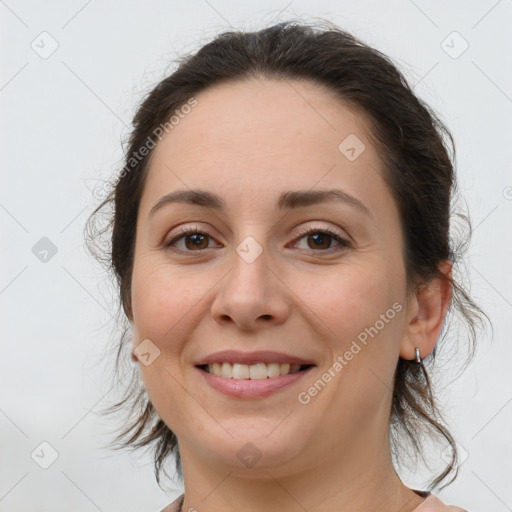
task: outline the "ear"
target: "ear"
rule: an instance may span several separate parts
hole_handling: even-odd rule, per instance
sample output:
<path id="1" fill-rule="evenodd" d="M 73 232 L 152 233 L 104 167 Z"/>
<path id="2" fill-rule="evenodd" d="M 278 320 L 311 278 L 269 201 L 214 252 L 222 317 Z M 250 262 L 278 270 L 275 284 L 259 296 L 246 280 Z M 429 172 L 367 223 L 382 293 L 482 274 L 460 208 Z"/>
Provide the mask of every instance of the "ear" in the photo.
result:
<path id="1" fill-rule="evenodd" d="M 400 358 L 411 360 L 415 359 L 415 347 L 419 348 L 421 360 L 427 357 L 434 349 L 439 337 L 452 296 L 452 286 L 449 280 L 441 277 L 437 277 L 417 290 L 411 298 L 408 305 L 406 330 L 400 350 Z M 452 263 L 448 259 L 439 265 L 440 272 L 450 278 L 452 271 Z"/>

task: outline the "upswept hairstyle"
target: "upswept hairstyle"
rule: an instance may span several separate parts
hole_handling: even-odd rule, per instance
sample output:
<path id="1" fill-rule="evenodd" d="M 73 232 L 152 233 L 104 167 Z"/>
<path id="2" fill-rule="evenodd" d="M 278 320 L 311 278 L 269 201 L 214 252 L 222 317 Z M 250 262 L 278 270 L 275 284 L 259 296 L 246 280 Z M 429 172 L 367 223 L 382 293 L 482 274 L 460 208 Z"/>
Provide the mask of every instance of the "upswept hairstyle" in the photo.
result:
<path id="1" fill-rule="evenodd" d="M 471 226 L 466 215 L 451 212 L 457 189 L 455 173 L 455 146 L 451 134 L 431 108 L 415 95 L 407 80 L 388 57 L 327 21 L 325 27 L 290 21 L 254 32 L 232 31 L 222 33 L 195 53 L 179 59 L 177 68 L 150 91 L 141 103 L 134 117 L 123 169 L 111 183 L 108 195 L 91 214 L 85 227 L 86 246 L 114 277 L 120 300 L 118 314 L 124 329 L 116 344 L 115 375 L 119 376 L 129 357 L 131 305 L 131 286 L 137 213 L 148 170 L 149 157 L 163 126 L 199 93 L 216 84 L 259 78 L 312 81 L 329 89 L 345 104 L 357 108 L 371 128 L 370 136 L 384 163 L 385 179 L 399 209 L 404 242 L 403 250 L 408 286 L 411 291 L 435 278 L 446 279 L 451 283 L 453 294 L 441 338 L 430 357 L 421 364 L 400 358 L 396 368 L 390 420 L 390 443 L 392 456 L 398 464 L 406 442 L 412 444 L 414 453 L 425 459 L 420 437 L 424 436 L 449 448 L 451 460 L 430 483 L 429 490 L 436 488 L 453 472 L 453 478 L 440 489 L 454 481 L 458 472 L 458 453 L 455 441 L 444 423 L 428 372 L 434 369 L 439 342 L 445 342 L 448 322 L 456 315 L 468 326 L 467 346 L 469 350 L 468 364 L 474 355 L 477 326 L 485 315 L 453 276 L 440 273 L 439 266 L 445 259 L 457 264 L 470 238 Z M 127 414 L 124 427 L 112 444 L 114 449 L 152 447 L 155 475 L 159 486 L 161 470 L 166 474 L 164 463 L 171 455 L 175 456 L 177 474 L 183 477 L 177 438 L 158 415 L 147 395 L 141 380 L 138 365 L 134 365 L 127 374 L 129 382 L 124 388 L 123 398 L 103 412 L 111 414 L 124 410 Z M 466 226 L 466 233 L 458 242 L 450 235 L 454 216 Z"/>

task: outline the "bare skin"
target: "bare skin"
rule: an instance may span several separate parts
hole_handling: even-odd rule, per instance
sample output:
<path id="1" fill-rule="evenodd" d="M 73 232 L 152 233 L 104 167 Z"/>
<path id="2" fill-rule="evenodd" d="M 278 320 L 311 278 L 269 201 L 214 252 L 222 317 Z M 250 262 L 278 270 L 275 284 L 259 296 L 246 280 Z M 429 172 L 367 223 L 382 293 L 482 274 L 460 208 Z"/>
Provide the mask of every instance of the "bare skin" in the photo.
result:
<path id="1" fill-rule="evenodd" d="M 183 510 L 214 512 L 278 510 L 289 512 L 378 511 L 410 512 L 425 500 L 402 483 L 392 466 L 389 445 L 389 413 L 397 358 L 414 359 L 414 347 L 420 347 L 422 359 L 435 348 L 450 299 L 450 286 L 438 280 L 417 292 L 408 293 L 402 249 L 403 241 L 398 209 L 383 177 L 383 164 L 370 141 L 365 117 L 313 82 L 254 80 L 215 86 L 197 96 L 198 105 L 158 143 L 154 151 L 138 214 L 132 289 L 134 347 L 149 338 L 161 353 L 150 365 L 139 364 L 148 395 L 162 419 L 178 437 L 184 475 L 185 499 Z M 305 358 L 316 365 L 303 380 L 265 398 L 248 399 L 225 396 L 205 383 L 195 364 L 200 358 L 227 348 L 241 351 L 274 350 Z M 282 192 L 338 189 L 360 200 L 364 209 L 346 201 L 332 200 L 282 211 L 276 205 Z M 366 328 L 384 324 L 320 392 L 305 404 L 298 399 L 343 355 Z M 170 203 L 148 215 L 159 199 L 172 191 L 199 189 L 217 194 L 226 203 L 223 211 L 186 203 Z M 352 162 L 337 147 L 350 134 L 355 134 L 366 149 Z M 250 264 L 235 250 L 248 237 L 254 237 L 263 252 Z M 236 455 L 250 441 L 261 458 L 249 468 Z M 183 236 L 168 247 L 164 244 L 180 234 L 178 228 L 188 228 L 204 236 L 195 242 Z M 347 247 L 328 234 L 318 238 L 328 228 L 350 243 Z"/>

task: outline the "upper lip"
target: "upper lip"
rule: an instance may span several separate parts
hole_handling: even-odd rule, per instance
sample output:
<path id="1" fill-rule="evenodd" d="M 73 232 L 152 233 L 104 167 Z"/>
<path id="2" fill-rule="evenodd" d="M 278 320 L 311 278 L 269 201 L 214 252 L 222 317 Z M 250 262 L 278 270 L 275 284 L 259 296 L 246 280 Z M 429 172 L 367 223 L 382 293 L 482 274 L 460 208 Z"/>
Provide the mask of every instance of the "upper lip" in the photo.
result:
<path id="1" fill-rule="evenodd" d="M 225 350 L 210 355 L 202 359 L 196 363 L 196 366 L 200 366 L 208 364 L 221 363 L 225 362 L 251 365 L 259 363 L 285 363 L 305 365 L 315 365 L 312 361 L 303 358 L 280 352 L 270 351 L 265 351 L 243 352 L 231 350 Z"/>

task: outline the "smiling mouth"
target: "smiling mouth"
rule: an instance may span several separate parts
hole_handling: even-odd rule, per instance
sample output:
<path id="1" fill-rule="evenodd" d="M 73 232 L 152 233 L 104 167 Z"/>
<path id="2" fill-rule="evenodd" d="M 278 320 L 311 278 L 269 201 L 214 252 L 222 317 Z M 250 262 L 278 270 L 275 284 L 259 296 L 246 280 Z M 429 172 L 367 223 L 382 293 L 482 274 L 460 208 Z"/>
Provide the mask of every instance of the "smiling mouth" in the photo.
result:
<path id="1" fill-rule="evenodd" d="M 270 364 L 260 363 L 250 365 L 235 363 L 225 362 L 221 363 L 208 364 L 196 366 L 200 369 L 208 373 L 228 379 L 251 380 L 259 380 L 270 379 L 281 376 L 298 373 L 307 370 L 315 365 L 309 364 L 301 365 L 297 364 L 281 363 L 268 363 Z"/>

